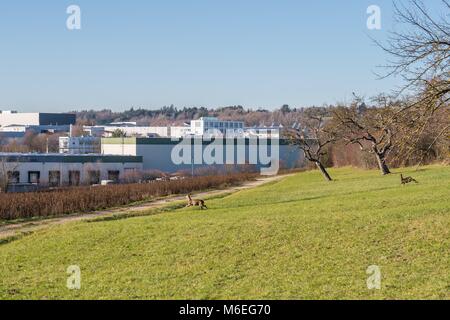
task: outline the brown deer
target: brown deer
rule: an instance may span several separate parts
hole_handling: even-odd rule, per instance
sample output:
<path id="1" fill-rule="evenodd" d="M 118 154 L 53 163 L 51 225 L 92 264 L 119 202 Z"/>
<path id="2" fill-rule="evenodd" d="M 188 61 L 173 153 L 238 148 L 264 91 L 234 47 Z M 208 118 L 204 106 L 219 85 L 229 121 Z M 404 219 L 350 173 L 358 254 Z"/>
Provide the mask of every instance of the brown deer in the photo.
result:
<path id="1" fill-rule="evenodd" d="M 400 175 L 401 179 L 401 184 L 404 185 L 408 184 L 413 182 L 417 184 L 418 182 L 418 181 L 411 177 L 403 177 L 403 174 Z"/>
<path id="2" fill-rule="evenodd" d="M 187 207 L 199 206 L 201 210 L 205 209 L 209 209 L 208 208 L 205 204 L 205 201 L 201 199 L 192 199 L 191 194 L 188 194 L 186 197 L 188 201 Z"/>

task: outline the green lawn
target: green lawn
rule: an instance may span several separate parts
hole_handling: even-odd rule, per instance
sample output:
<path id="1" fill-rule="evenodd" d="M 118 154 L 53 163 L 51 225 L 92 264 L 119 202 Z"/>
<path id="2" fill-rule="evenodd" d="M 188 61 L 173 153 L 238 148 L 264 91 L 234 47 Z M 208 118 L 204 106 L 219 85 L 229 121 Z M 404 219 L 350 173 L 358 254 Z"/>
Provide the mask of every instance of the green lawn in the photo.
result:
<path id="1" fill-rule="evenodd" d="M 411 299 L 415 298 L 450 299 L 450 167 L 431 166 L 417 172 L 405 169 L 406 173 L 414 176 L 421 184 L 401 187 L 399 174 L 383 177 L 376 171 L 364 171 L 350 168 L 330 170 L 336 181 L 329 183 L 324 181 L 318 172 L 301 173 L 278 182 L 251 190 L 242 191 L 233 195 L 208 201 L 209 210 L 181 209 L 154 215 L 109 221 L 72 223 L 53 227 L 0 246 L 0 299 L 21 299 L 25 298 L 48 299 L 62 298 L 91 299 L 225 299 L 229 298 L 244 299 Z M 80 265 L 82 275 L 81 290 L 66 289 L 67 269 L 69 265 Z M 366 270 L 371 264 L 381 267 L 382 281 L 381 290 L 368 290 Z"/>

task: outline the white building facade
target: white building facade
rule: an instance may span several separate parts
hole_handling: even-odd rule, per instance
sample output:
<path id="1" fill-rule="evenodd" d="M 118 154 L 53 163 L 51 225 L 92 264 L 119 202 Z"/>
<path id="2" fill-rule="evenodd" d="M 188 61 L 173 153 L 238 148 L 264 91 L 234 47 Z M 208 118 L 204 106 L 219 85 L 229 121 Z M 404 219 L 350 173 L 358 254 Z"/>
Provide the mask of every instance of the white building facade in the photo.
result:
<path id="1" fill-rule="evenodd" d="M 89 133 L 90 135 L 98 137 L 112 137 L 115 132 L 119 130 L 127 137 L 165 137 L 169 136 L 170 127 L 163 127 L 165 126 L 157 127 L 144 126 L 128 125 L 118 125 L 110 124 L 112 125 L 96 126 L 84 126 L 83 130 Z"/>
<path id="2" fill-rule="evenodd" d="M 75 124 L 76 120 L 76 114 L 60 113 L 21 113 L 14 111 L 0 111 L 0 127 L 19 125 L 17 126 L 48 126 L 52 125 L 54 126 L 71 125 Z"/>
<path id="3" fill-rule="evenodd" d="M 60 113 L 21 113 L 14 111 L 0 111 L 0 132 L 13 132 L 26 134 L 24 133 L 31 130 L 37 133 L 44 133 L 48 132 L 52 133 L 57 132 L 69 132 L 70 126 L 76 123 L 76 114 Z"/>
<path id="4" fill-rule="evenodd" d="M 66 154 L 96 154 L 100 153 L 101 148 L 100 143 L 101 145 L 101 139 L 97 137 L 89 136 L 85 136 L 81 137 L 59 137 L 59 152 Z"/>
<path id="5" fill-rule="evenodd" d="M 216 136 L 223 136 L 228 135 L 239 136 L 244 133 L 244 121 L 222 121 L 217 118 L 213 117 L 203 117 L 198 120 L 191 120 L 191 134 L 197 136 L 203 136 L 207 135 Z"/>
<path id="6" fill-rule="evenodd" d="M 18 185 L 30 185 L 56 187 L 100 184 L 102 180 L 120 181 L 126 177 L 142 170 L 142 157 L 130 156 L 104 155 L 75 155 L 53 154 L 30 154 L 8 153 L 0 153 L 0 160 L 2 163 L 2 171 L 0 174 L 6 174 L 11 188 Z"/>
<path id="7" fill-rule="evenodd" d="M 218 137 L 229 136 L 240 137 L 244 135 L 244 121 L 223 121 L 213 117 L 203 117 L 198 120 L 192 120 L 190 123 L 183 126 L 139 126 L 134 123 L 113 123 L 108 125 L 98 126 L 84 126 L 84 131 L 88 132 L 90 135 L 100 137 L 112 137 L 115 131 L 119 130 L 127 137 L 152 138 L 158 137 L 165 138 L 180 138 L 190 136 L 203 136 Z"/>

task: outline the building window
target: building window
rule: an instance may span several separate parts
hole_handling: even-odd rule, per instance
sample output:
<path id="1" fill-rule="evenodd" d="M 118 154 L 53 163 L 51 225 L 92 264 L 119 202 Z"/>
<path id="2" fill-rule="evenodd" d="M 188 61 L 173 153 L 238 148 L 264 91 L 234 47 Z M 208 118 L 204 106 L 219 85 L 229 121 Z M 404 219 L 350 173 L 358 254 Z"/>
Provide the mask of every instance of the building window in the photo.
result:
<path id="1" fill-rule="evenodd" d="M 90 185 L 100 184 L 100 171 L 96 170 L 91 170 L 93 171 L 88 171 L 88 179 Z"/>
<path id="2" fill-rule="evenodd" d="M 8 183 L 11 184 L 16 184 L 20 183 L 20 172 L 18 171 L 10 171 L 7 173 L 8 177 Z"/>
<path id="3" fill-rule="evenodd" d="M 60 171 L 49 171 L 49 186 L 52 187 L 56 187 L 60 185 L 60 180 L 61 176 Z"/>
<path id="4" fill-rule="evenodd" d="M 39 184 L 40 182 L 40 172 L 38 171 L 29 171 L 28 174 L 28 183 L 33 184 Z"/>
<path id="5" fill-rule="evenodd" d="M 120 172 L 121 171 L 108 171 L 108 180 L 113 181 L 117 183 L 119 182 Z"/>
<path id="6" fill-rule="evenodd" d="M 80 171 L 69 171 L 69 185 L 72 186 L 79 186 L 80 182 Z"/>

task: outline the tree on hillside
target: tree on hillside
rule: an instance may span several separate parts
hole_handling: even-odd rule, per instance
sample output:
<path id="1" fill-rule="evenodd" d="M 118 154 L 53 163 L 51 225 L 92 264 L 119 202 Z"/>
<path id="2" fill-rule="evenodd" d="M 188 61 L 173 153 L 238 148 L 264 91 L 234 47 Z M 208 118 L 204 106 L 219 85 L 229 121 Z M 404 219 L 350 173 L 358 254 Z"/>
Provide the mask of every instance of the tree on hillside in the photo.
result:
<path id="1" fill-rule="evenodd" d="M 362 100 L 358 98 L 350 107 L 339 107 L 334 110 L 333 115 L 333 125 L 340 133 L 341 138 L 349 144 L 358 144 L 362 151 L 367 151 L 375 156 L 380 170 L 384 176 L 391 173 L 387 163 L 387 155 L 391 152 L 395 145 L 395 135 L 399 132 L 401 127 L 407 119 L 403 119 L 403 114 L 397 111 L 401 109 L 401 104 L 391 100 L 388 97 L 380 95 L 374 99 L 379 107 L 367 107 L 361 108 L 362 104 Z"/>
<path id="2" fill-rule="evenodd" d="M 299 129 L 296 128 L 288 129 L 286 133 L 287 138 L 290 144 L 298 146 L 304 153 L 306 159 L 316 165 L 327 181 L 333 181 L 327 170 L 323 162 L 323 158 L 327 155 L 327 147 L 338 140 L 338 136 L 327 123 L 328 115 L 329 114 L 325 108 L 311 108 L 305 110 L 304 115 L 301 120 Z"/>
<path id="3" fill-rule="evenodd" d="M 429 104 L 426 102 L 414 106 L 402 109 L 400 113 L 396 117 L 402 119 L 398 127 L 398 133 L 396 137 L 396 145 L 395 156 L 390 159 L 400 165 L 406 165 L 428 163 L 433 160 L 445 158 L 448 153 L 448 147 L 449 143 L 448 139 L 450 132 L 450 108 L 441 108 L 423 113 Z M 411 104 L 407 102 L 403 104 L 407 106 Z"/>
<path id="4" fill-rule="evenodd" d="M 411 90 L 422 93 L 413 104 L 421 103 L 427 100 L 426 108 L 431 109 L 449 105 L 450 97 L 450 2 L 446 0 L 440 0 L 442 16 L 438 18 L 431 15 L 421 0 L 408 0 L 408 6 L 394 2 L 395 16 L 401 30 L 392 32 L 386 44 L 376 43 L 392 57 L 386 67 L 388 72 L 382 77 L 399 76 L 405 80 L 405 85 L 399 93 Z"/>

